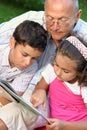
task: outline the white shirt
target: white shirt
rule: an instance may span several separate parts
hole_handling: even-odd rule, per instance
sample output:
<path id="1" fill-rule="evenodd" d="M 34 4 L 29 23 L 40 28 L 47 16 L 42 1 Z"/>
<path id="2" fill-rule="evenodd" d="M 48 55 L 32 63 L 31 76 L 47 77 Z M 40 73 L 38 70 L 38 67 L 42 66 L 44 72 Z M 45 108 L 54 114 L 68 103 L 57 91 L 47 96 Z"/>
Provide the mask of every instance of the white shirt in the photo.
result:
<path id="1" fill-rule="evenodd" d="M 87 86 L 82 87 L 80 91 L 80 85 L 79 87 L 78 82 L 76 82 L 73 84 L 67 83 L 69 82 L 64 82 L 66 85 L 73 93 L 78 95 L 81 94 L 83 98 L 85 103 L 87 103 Z M 44 68 L 43 72 L 42 70 L 42 75 L 47 83 L 48 84 L 49 84 L 56 78 L 56 74 L 55 74 L 53 66 L 50 64 L 49 64 L 45 67 L 47 68 Z"/>
<path id="2" fill-rule="evenodd" d="M 8 60 L 9 50 L 10 52 L 10 47 L 8 46 L 4 47 L 6 48 L 0 49 L 0 78 L 9 82 L 15 90 L 16 91 L 20 91 L 24 92 L 26 89 L 29 83 L 33 76 L 36 72 L 38 68 L 37 62 L 35 60 L 34 64 L 33 64 L 27 68 L 23 70 L 19 70 L 19 69 L 15 67 L 11 68 Z"/>
<path id="3" fill-rule="evenodd" d="M 30 20 L 35 21 L 41 24 L 43 24 L 42 18 L 44 14 L 44 12 L 42 11 L 29 11 L 25 13 L 10 20 L 6 22 L 1 23 L 0 26 L 0 44 L 8 44 L 9 40 L 13 33 L 15 29 L 19 24 L 25 20 Z"/>

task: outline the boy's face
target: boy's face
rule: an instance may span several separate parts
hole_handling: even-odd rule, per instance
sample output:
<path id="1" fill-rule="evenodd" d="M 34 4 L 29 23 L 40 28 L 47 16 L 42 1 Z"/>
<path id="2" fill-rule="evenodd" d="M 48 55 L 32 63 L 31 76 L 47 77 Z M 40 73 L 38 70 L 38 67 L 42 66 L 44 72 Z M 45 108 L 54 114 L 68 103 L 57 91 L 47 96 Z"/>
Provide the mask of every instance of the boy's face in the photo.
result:
<path id="1" fill-rule="evenodd" d="M 41 51 L 40 53 L 40 51 L 36 49 L 31 47 L 32 46 L 26 45 L 24 46 L 19 44 L 15 46 L 15 40 L 13 39 L 11 39 L 10 46 L 11 50 L 9 56 L 9 60 L 11 67 L 16 67 L 21 70 L 22 70 L 33 64 L 36 58 L 40 56 L 42 53 Z"/>

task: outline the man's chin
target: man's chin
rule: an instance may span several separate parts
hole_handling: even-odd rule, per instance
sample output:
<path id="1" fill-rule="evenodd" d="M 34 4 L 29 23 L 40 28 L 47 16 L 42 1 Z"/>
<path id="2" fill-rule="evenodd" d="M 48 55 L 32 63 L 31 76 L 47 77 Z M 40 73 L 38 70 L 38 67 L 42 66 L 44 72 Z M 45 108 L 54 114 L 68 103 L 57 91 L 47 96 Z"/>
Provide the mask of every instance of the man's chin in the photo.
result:
<path id="1" fill-rule="evenodd" d="M 61 40 L 63 36 L 53 35 L 52 36 L 53 40 L 56 41 L 61 41 Z"/>

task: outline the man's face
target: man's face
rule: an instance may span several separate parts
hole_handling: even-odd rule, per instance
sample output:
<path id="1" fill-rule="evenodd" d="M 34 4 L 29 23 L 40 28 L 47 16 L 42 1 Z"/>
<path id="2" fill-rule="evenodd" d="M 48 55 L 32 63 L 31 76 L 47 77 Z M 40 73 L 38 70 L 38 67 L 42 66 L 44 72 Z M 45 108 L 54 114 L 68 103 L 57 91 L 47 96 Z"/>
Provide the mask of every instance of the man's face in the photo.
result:
<path id="1" fill-rule="evenodd" d="M 57 41 L 61 40 L 64 36 L 66 36 L 70 33 L 78 19 L 77 16 L 74 11 L 72 2 L 68 2 L 67 0 L 60 1 L 62 0 L 47 0 L 45 7 L 46 24 L 46 27 L 48 31 L 51 35 L 54 42 Z"/>

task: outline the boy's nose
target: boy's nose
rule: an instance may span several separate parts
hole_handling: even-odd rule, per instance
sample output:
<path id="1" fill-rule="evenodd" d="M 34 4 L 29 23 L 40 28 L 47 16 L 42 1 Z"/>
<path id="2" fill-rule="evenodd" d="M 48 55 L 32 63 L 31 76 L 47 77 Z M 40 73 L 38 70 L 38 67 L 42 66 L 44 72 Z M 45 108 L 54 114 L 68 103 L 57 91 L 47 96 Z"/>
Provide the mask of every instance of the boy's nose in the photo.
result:
<path id="1" fill-rule="evenodd" d="M 26 58 L 25 62 L 26 66 L 30 65 L 31 63 L 32 58 L 30 57 L 28 58 Z"/>

